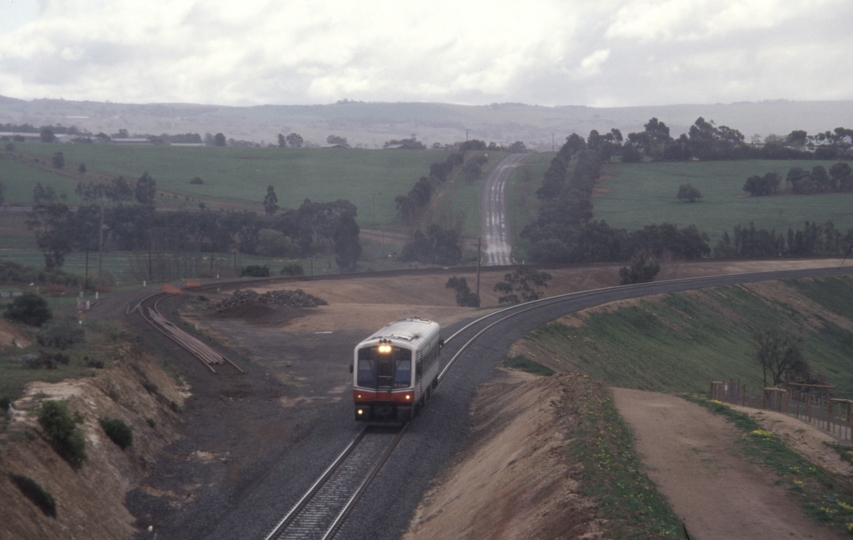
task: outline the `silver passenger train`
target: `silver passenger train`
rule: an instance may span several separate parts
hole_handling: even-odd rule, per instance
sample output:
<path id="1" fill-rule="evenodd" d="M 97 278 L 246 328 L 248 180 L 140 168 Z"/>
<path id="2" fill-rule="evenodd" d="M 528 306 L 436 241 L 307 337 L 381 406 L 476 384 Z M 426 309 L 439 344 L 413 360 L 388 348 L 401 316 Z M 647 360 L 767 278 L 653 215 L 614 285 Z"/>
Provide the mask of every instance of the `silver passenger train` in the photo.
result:
<path id="1" fill-rule="evenodd" d="M 425 405 L 436 386 L 439 369 L 439 355 L 443 342 L 440 337 L 440 327 L 437 322 L 413 317 L 390 323 L 358 344 L 354 351 L 354 362 L 350 367 L 353 377 L 353 396 L 355 408 L 355 420 L 361 422 L 407 422 L 413 418 L 418 407 Z"/>

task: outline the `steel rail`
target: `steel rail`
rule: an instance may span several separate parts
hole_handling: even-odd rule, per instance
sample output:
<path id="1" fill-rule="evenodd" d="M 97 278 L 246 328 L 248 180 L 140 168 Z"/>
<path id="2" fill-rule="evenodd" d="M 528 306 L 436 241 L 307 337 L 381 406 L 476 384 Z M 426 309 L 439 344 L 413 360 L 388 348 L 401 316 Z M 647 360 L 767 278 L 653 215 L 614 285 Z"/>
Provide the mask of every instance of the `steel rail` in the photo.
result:
<path id="1" fill-rule="evenodd" d="M 489 318 L 504 315 L 500 319 L 486 326 L 460 348 L 438 375 L 437 379 L 439 383 L 462 353 L 481 335 L 500 322 L 533 310 L 564 302 L 596 297 L 609 293 L 628 293 L 627 298 L 634 298 L 647 295 L 649 290 L 656 291 L 661 294 L 670 289 L 675 292 L 696 288 L 704 288 L 772 280 L 853 273 L 853 266 L 845 267 L 822 267 L 788 270 L 740 273 L 684 278 L 629 285 L 614 286 L 558 295 L 511 306 L 488 314 L 469 323 L 445 340 L 445 344 L 450 342 L 474 326 L 482 324 Z M 610 300 L 604 299 L 596 305 L 605 303 Z"/>
<path id="2" fill-rule="evenodd" d="M 271 540 L 279 535 L 292 522 L 319 491 L 323 486 L 340 467 L 358 445 L 364 438 L 367 432 L 367 427 L 364 427 L 358 435 L 349 444 L 326 470 L 321 475 L 284 517 L 280 521 L 265 538 L 265 540 Z"/>
<path id="3" fill-rule="evenodd" d="M 148 296 L 139 301 L 129 314 L 138 311 L 144 320 L 159 332 L 173 341 L 203 363 L 213 374 L 218 374 L 212 364 L 221 364 L 227 362 L 241 373 L 244 373 L 243 369 L 226 357 L 213 349 L 193 336 L 182 330 L 160 313 L 158 304 L 163 300 L 176 294 L 160 292 Z M 145 303 L 158 296 L 163 296 L 154 302 L 154 308 L 149 307 L 146 315 Z"/>
<path id="4" fill-rule="evenodd" d="M 386 448 L 380 458 L 374 465 L 335 519 L 324 536 L 322 540 L 330 540 L 335 537 L 353 509 L 355 505 L 378 474 L 381 469 L 389 459 L 392 452 L 398 445 L 410 424 L 406 422 L 390 444 Z"/>

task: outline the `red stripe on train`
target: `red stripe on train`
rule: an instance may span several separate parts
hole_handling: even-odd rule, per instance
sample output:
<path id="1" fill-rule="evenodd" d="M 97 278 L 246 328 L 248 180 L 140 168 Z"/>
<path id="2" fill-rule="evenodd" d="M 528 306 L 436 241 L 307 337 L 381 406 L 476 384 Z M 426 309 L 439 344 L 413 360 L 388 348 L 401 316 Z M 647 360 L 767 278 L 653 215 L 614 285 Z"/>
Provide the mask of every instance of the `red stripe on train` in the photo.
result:
<path id="1" fill-rule="evenodd" d="M 366 390 L 353 389 L 353 398 L 355 403 L 368 403 L 376 401 L 394 402 L 401 403 L 413 403 L 415 392 L 410 390 L 395 392 L 382 392 Z"/>

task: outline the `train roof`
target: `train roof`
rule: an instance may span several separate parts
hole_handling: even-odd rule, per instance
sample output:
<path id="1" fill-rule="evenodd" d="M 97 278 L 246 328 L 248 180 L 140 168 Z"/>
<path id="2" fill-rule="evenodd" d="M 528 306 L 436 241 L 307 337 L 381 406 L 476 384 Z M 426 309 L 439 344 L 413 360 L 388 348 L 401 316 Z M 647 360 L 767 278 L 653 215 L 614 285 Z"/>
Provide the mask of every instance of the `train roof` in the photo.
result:
<path id="1" fill-rule="evenodd" d="M 392 339 L 410 342 L 414 342 L 425 336 L 429 336 L 440 331 L 440 326 L 436 322 L 415 317 L 411 317 L 406 319 L 400 320 L 390 323 L 367 338 L 361 343 L 372 341 L 379 339 Z"/>

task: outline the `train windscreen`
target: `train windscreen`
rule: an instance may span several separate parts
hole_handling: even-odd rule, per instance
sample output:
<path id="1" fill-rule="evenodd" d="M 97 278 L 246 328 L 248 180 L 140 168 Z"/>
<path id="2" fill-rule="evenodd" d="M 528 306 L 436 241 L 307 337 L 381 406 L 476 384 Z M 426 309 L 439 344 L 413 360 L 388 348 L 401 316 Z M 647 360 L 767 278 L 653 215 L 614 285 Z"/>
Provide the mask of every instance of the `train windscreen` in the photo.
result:
<path id="1" fill-rule="evenodd" d="M 411 386 L 412 364 L 410 350 L 397 347 L 393 347 L 390 353 L 380 353 L 377 347 L 366 347 L 358 350 L 357 386 L 373 388 L 403 388 Z"/>

